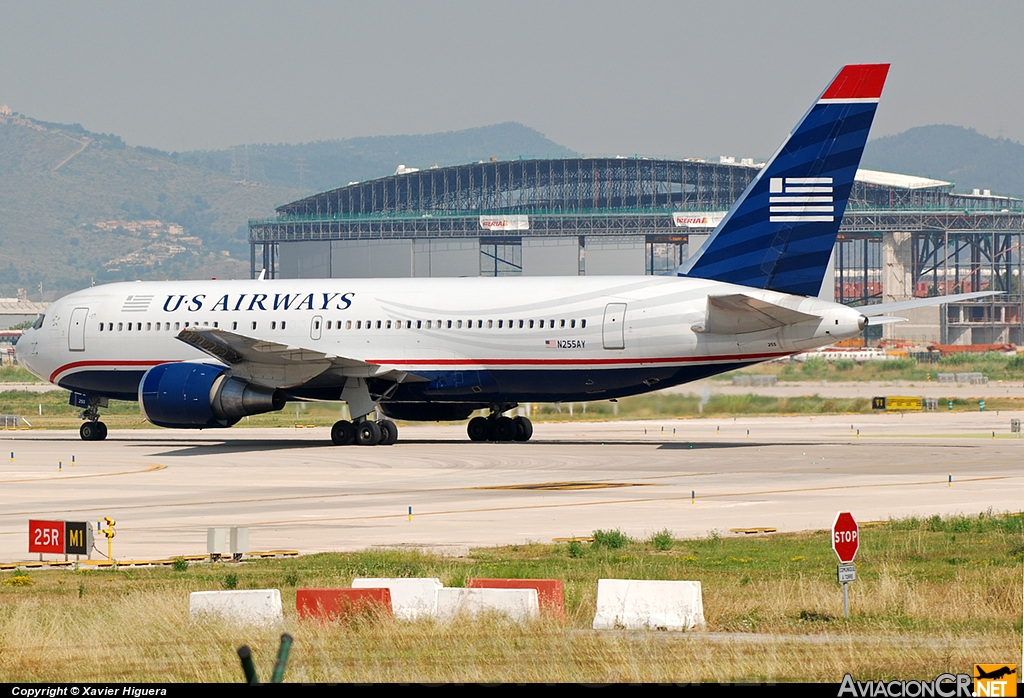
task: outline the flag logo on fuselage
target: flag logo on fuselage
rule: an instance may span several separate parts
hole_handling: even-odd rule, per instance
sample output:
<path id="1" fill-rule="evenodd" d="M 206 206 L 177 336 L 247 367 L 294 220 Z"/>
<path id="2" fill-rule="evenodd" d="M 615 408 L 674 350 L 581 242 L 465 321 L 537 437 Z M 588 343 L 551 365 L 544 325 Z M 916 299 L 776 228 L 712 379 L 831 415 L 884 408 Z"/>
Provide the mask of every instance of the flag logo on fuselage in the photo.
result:
<path id="1" fill-rule="evenodd" d="M 770 178 L 769 186 L 770 222 L 787 223 L 834 222 L 833 179 L 830 177 L 796 177 L 782 178 Z"/>

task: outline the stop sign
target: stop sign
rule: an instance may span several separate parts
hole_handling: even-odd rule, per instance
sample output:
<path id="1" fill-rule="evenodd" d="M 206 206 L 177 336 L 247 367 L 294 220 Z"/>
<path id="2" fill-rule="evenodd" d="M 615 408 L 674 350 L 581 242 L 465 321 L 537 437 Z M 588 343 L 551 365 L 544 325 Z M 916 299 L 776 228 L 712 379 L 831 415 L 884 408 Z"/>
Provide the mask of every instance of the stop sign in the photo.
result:
<path id="1" fill-rule="evenodd" d="M 832 546 L 841 563 L 849 563 L 853 561 L 859 548 L 859 529 L 852 515 L 848 512 L 839 512 L 832 526 Z"/>

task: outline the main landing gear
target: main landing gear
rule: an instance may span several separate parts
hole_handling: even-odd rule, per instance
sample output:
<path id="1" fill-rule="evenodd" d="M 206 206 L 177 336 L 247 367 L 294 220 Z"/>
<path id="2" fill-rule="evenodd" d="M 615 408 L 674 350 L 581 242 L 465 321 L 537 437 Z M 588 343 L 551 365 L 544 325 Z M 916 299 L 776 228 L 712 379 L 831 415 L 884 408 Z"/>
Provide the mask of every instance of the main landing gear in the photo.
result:
<path id="1" fill-rule="evenodd" d="M 503 416 L 502 413 L 515 407 L 515 405 L 492 405 L 490 417 L 476 417 L 471 419 L 467 427 L 467 432 L 471 441 L 480 442 L 487 441 L 502 442 L 519 441 L 524 442 L 532 438 L 533 430 L 532 422 L 524 416 L 518 416 L 514 418 Z"/>
<path id="2" fill-rule="evenodd" d="M 80 413 L 80 418 L 87 420 L 80 427 L 80 438 L 85 441 L 101 441 L 105 439 L 107 435 L 107 427 L 103 422 L 99 421 L 99 407 L 107 404 L 100 404 L 106 400 L 101 398 L 90 397 L 89 406 Z"/>
<path id="3" fill-rule="evenodd" d="M 331 428 L 331 441 L 336 445 L 392 445 L 398 440 L 398 429 L 396 424 L 390 420 L 384 419 L 375 422 L 365 418 L 354 423 L 346 420 L 337 421 Z"/>

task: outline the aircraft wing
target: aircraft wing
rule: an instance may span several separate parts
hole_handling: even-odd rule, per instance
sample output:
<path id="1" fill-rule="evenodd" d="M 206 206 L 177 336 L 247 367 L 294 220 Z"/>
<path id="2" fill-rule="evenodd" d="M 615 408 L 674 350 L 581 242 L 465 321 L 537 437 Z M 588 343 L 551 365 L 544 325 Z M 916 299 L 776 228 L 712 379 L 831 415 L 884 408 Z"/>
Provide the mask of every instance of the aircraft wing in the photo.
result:
<path id="1" fill-rule="evenodd" d="M 198 349 L 231 367 L 234 374 L 259 384 L 280 388 L 296 387 L 327 371 L 333 371 L 341 376 L 366 378 L 379 377 L 401 382 L 414 377 L 402 372 L 389 369 L 354 358 L 335 355 L 307 348 L 254 338 L 221 329 L 198 328 L 186 328 L 177 335 L 177 339 Z"/>
<path id="2" fill-rule="evenodd" d="M 707 309 L 704 325 L 699 331 L 711 334 L 741 334 L 761 331 L 812 320 L 820 320 L 819 316 L 805 313 L 742 294 L 728 294 L 724 295 L 709 295 L 707 299 Z"/>

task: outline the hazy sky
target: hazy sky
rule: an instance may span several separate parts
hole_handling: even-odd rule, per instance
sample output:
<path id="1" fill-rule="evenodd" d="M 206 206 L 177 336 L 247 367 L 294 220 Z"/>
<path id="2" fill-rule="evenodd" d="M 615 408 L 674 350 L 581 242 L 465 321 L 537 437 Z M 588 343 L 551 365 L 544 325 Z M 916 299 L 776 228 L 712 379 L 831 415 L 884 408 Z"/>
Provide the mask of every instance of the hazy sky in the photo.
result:
<path id="1" fill-rule="evenodd" d="M 440 132 L 514 120 L 537 129 L 553 140 L 586 154 L 769 156 L 839 68 L 852 61 L 893 63 L 872 134 L 875 138 L 924 124 L 949 123 L 1024 142 L 1024 40 L 1024 2 L 820 2 L 604 2 L 277 2 L 0 2 L 0 103 L 41 120 L 78 123 L 93 131 L 118 133 L 130 144 L 173 150 L 220 148 L 248 142 L 292 143 L 359 136 Z"/>

